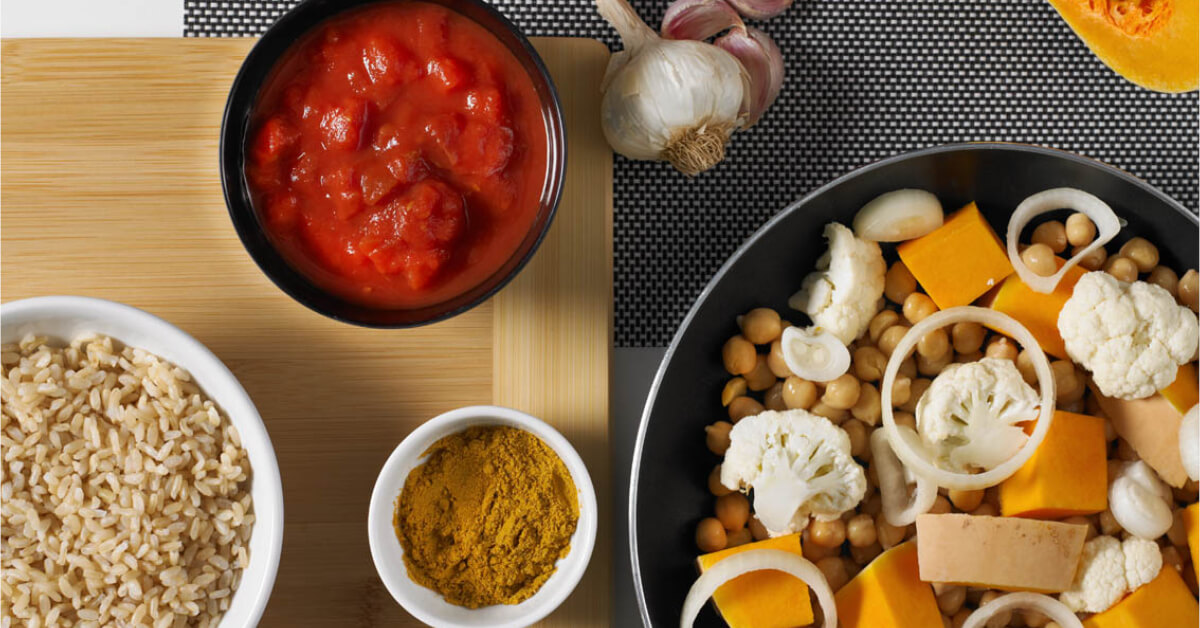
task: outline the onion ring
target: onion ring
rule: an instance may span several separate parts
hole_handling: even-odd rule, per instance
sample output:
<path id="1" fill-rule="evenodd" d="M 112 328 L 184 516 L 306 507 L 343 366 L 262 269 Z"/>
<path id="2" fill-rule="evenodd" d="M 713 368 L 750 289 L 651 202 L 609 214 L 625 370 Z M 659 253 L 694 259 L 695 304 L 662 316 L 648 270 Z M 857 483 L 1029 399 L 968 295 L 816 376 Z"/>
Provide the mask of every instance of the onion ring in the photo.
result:
<path id="1" fill-rule="evenodd" d="M 781 351 L 786 365 L 791 372 L 801 378 L 816 382 L 825 382 L 832 381 L 848 371 L 851 364 L 851 356 L 848 349 L 836 336 L 818 327 L 799 328 L 792 326 L 784 329 L 781 336 Z"/>
<path id="2" fill-rule="evenodd" d="M 1064 628 L 1083 628 L 1081 621 L 1069 608 L 1054 598 L 1041 594 L 1025 592 L 1016 592 L 1002 595 L 980 607 L 969 615 L 962 628 L 985 628 L 987 620 L 1004 611 L 1018 609 L 1038 611 Z"/>
<path id="3" fill-rule="evenodd" d="M 1010 218 L 1007 229 L 1007 252 L 1011 263 L 1020 279 L 1034 291 L 1045 294 L 1052 293 L 1069 269 L 1078 264 L 1080 260 L 1111 241 L 1118 233 L 1121 227 L 1119 219 L 1108 204 L 1090 193 L 1074 188 L 1054 188 L 1031 195 L 1020 203 Z M 1041 276 L 1029 269 L 1021 258 L 1017 248 L 1021 232 L 1028 223 L 1041 214 L 1064 208 L 1071 209 L 1085 214 L 1095 223 L 1098 232 L 1096 238 L 1077 254 L 1072 257 L 1053 275 Z"/>
<path id="4" fill-rule="evenodd" d="M 882 502 L 882 511 L 887 522 L 892 526 L 903 527 L 915 522 L 917 515 L 928 512 L 935 502 L 938 494 L 937 486 L 923 477 L 915 476 L 915 489 L 912 495 L 908 495 L 906 470 L 893 451 L 887 435 L 883 430 L 875 430 L 870 436 L 870 444 L 872 455 L 872 462 L 876 470 Z"/>
<path id="5" fill-rule="evenodd" d="M 1185 414 L 1180 426 L 1179 435 L 1180 457 L 1187 474 L 1192 481 L 1200 480 L 1200 405 L 1194 405 Z"/>
<path id="6" fill-rule="evenodd" d="M 824 625 L 832 628 L 838 626 L 837 611 L 832 590 L 823 574 L 816 565 L 800 556 L 786 551 L 769 549 L 757 549 L 742 552 L 720 560 L 698 577 L 688 592 L 681 614 L 680 628 L 690 628 L 704 605 L 720 586 L 746 573 L 762 570 L 777 570 L 793 576 L 803 581 L 816 595 L 824 617 Z"/>
<path id="7" fill-rule="evenodd" d="M 894 452 L 904 465 L 917 475 L 941 487 L 962 490 L 974 490 L 991 487 L 1010 477 L 1029 459 L 1045 437 L 1052 421 L 1055 408 L 1055 386 L 1048 360 L 1032 334 L 1016 320 L 1007 315 L 990 309 L 971 306 L 960 306 L 937 312 L 922 320 L 908 330 L 890 356 L 880 388 L 883 425 Z M 1041 396 L 1039 415 L 1033 432 L 1018 452 L 1011 458 L 991 469 L 977 474 L 951 472 L 940 469 L 929 461 L 930 455 L 916 431 L 896 424 L 892 402 L 892 387 L 901 364 L 913 350 L 919 340 L 930 332 L 960 321 L 978 322 L 1014 338 L 1031 356 L 1037 377 Z"/>

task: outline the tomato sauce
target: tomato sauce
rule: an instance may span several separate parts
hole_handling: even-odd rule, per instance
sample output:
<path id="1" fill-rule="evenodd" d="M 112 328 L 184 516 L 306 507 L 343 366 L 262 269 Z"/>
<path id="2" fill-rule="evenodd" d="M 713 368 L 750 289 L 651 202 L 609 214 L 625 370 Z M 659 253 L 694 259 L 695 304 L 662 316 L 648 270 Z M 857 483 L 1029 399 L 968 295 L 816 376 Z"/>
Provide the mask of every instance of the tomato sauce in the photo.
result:
<path id="1" fill-rule="evenodd" d="M 247 154 L 246 174 L 255 208 L 272 241 L 291 265 L 324 290 L 365 306 L 381 308 L 416 308 L 445 301 L 483 282 L 517 251 L 538 214 L 547 171 L 547 136 L 540 102 L 532 80 L 506 46 L 477 23 L 440 5 L 408 1 L 375 5 L 329 20 L 290 48 L 267 81 L 255 111 Z"/>

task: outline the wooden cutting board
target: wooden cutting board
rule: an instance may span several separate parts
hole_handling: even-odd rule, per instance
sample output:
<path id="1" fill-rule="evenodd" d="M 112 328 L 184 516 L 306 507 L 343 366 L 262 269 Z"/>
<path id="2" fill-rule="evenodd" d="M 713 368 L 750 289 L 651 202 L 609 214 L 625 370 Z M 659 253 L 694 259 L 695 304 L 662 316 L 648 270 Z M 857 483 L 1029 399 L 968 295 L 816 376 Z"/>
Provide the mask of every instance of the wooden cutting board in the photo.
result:
<path id="1" fill-rule="evenodd" d="M 291 301 L 259 271 L 240 244 L 225 210 L 217 167 L 219 127 L 228 88 L 253 39 L 3 40 L 0 121 L 1 300 L 59 294 L 95 296 L 123 302 L 162 316 L 205 343 L 233 370 L 258 406 L 274 443 L 282 475 L 286 522 L 282 560 L 263 626 L 307 627 L 417 625 L 391 598 L 377 577 L 368 548 L 365 519 L 375 476 L 394 446 L 425 419 L 458 406 L 493 403 L 515 407 L 545 419 L 564 433 L 585 459 L 598 492 L 601 527 L 588 573 L 571 597 L 545 625 L 608 625 L 611 601 L 611 515 L 608 390 L 612 321 L 612 160 L 599 128 L 598 93 L 608 51 L 594 40 L 551 38 L 533 40 L 553 75 L 564 106 L 569 139 L 565 194 L 549 235 L 522 274 L 488 303 L 444 323 L 411 330 L 369 330 L 330 321 Z"/>

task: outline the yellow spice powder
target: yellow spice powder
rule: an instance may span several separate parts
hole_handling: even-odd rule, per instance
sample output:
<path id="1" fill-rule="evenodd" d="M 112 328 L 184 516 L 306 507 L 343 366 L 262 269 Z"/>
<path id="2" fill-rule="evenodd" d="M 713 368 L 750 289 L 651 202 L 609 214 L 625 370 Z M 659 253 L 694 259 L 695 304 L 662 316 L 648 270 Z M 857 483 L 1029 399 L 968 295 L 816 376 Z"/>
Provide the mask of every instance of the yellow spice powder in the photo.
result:
<path id="1" fill-rule="evenodd" d="M 448 602 L 470 608 L 501 604 L 517 604 L 532 596 L 555 571 L 555 562 L 568 553 L 579 515 L 576 488 L 564 464 L 548 445 L 529 432 L 506 426 L 473 427 L 439 440 L 426 452 L 428 460 L 411 471 L 397 500 L 394 522 L 409 575 L 415 582 L 442 594 Z"/>

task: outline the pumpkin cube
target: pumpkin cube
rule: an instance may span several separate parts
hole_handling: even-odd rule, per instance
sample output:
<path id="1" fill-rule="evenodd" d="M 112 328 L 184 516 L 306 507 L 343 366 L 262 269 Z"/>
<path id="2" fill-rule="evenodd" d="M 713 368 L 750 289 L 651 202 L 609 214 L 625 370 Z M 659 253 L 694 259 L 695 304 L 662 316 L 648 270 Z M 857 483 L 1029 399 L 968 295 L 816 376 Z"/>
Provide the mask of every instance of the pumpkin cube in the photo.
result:
<path id="1" fill-rule="evenodd" d="M 1200 393 L 1197 369 L 1193 362 L 1179 366 L 1174 382 L 1159 392 L 1181 415 L 1200 402 Z"/>
<path id="2" fill-rule="evenodd" d="M 1180 456 L 1178 433 L 1182 418 L 1181 412 L 1161 394 L 1141 399 L 1127 400 L 1103 396 L 1093 384 L 1091 388 L 1103 412 L 1109 419 L 1118 435 L 1129 443 L 1141 459 L 1154 469 L 1163 480 L 1175 487 L 1182 487 L 1188 478 Z"/>
<path id="3" fill-rule="evenodd" d="M 1067 271 L 1054 291 L 1049 294 L 1035 292 L 1014 273 L 1003 282 L 992 300 L 991 308 L 1010 316 L 1026 327 L 1031 333 L 1045 352 L 1060 358 L 1068 358 L 1065 345 L 1057 326 L 1058 317 L 1061 310 L 1070 297 L 1077 282 L 1088 271 L 1078 266 L 1074 266 Z M 1059 259 L 1058 264 L 1060 268 L 1065 262 Z"/>
<path id="4" fill-rule="evenodd" d="M 716 607 L 730 628 L 789 628 L 811 624 L 814 617 L 807 586 L 794 576 L 779 571 L 763 570 L 744 574 L 718 588 L 712 597 Z M 702 573 L 721 560 L 738 553 L 755 549 L 770 549 L 787 551 L 802 556 L 800 534 L 792 534 L 743 545 L 699 556 L 696 561 Z"/>
<path id="5" fill-rule="evenodd" d="M 1107 444 L 1103 419 L 1061 411 L 1056 411 L 1047 435 L 1032 457 L 1012 476 L 999 486 L 1001 515 L 1052 519 L 1102 512 L 1107 506 Z"/>
<path id="6" fill-rule="evenodd" d="M 1187 535 L 1187 540 L 1192 560 L 1192 564 L 1197 576 L 1197 580 L 1200 580 L 1200 504 L 1194 502 L 1184 510 L 1184 517 Z"/>
<path id="7" fill-rule="evenodd" d="M 1014 272 L 1003 243 L 981 213 L 974 202 L 946 218 L 942 226 L 927 235 L 900 244 L 897 249 L 899 256 L 922 287 L 940 309 L 970 304 Z"/>
<path id="8" fill-rule="evenodd" d="M 1041 592 L 1060 592 L 1070 588 L 1080 561 L 1087 530 L 1085 525 L 1030 519 L 959 514 L 922 514 L 917 517 L 918 553 L 921 580 L 1008 590 L 1023 590 Z"/>
<path id="9" fill-rule="evenodd" d="M 921 581 L 918 568 L 918 555 L 916 543 L 911 541 L 896 546 L 879 555 L 834 595 L 841 627 L 848 628 L 873 628 L 883 626 L 902 626 L 906 628 L 941 628 L 943 622 L 930 584 Z"/>
<path id="10" fill-rule="evenodd" d="M 1145 628 L 1194 627 L 1200 623 L 1200 610 L 1196 600 L 1178 573 L 1170 565 L 1164 565 L 1155 579 L 1141 587 L 1106 611 L 1092 616 L 1082 622 L 1085 628 Z"/>

